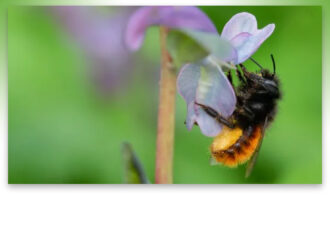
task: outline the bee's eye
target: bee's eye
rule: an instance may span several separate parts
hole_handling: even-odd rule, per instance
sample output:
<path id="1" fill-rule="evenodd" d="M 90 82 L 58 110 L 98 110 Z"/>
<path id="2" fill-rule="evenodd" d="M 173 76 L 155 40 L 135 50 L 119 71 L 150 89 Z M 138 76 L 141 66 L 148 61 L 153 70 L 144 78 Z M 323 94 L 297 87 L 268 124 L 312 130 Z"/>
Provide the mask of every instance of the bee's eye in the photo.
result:
<path id="1" fill-rule="evenodd" d="M 276 87 L 277 87 L 276 83 L 274 81 L 266 80 L 265 79 L 264 83 L 269 86 Z"/>

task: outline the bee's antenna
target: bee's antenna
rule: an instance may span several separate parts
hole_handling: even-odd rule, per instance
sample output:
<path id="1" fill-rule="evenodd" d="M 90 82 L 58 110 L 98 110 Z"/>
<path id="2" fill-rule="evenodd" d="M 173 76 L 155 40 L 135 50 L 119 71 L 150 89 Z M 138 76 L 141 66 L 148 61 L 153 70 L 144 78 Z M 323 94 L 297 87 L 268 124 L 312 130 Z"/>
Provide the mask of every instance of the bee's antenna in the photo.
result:
<path id="1" fill-rule="evenodd" d="M 273 75 L 275 75 L 276 71 L 276 67 L 274 57 L 272 53 L 271 56 L 271 57 L 273 65 Z"/>
<path id="2" fill-rule="evenodd" d="M 251 57 L 250 56 L 251 61 L 253 61 L 259 68 L 263 69 L 263 67 L 256 61 Z"/>

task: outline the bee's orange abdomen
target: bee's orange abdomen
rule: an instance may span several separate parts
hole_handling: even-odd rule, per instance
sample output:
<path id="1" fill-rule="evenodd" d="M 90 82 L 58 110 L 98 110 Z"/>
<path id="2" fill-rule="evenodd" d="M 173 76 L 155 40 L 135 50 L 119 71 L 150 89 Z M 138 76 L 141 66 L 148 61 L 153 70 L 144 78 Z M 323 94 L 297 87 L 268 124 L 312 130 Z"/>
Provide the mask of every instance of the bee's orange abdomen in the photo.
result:
<path id="1" fill-rule="evenodd" d="M 211 150 L 212 156 L 217 162 L 229 167 L 235 167 L 239 164 L 242 164 L 248 161 L 255 152 L 262 137 L 262 132 L 260 126 L 254 126 L 252 130 L 248 132 L 238 128 L 233 129 L 225 128 L 223 130 L 214 140 L 211 146 Z"/>

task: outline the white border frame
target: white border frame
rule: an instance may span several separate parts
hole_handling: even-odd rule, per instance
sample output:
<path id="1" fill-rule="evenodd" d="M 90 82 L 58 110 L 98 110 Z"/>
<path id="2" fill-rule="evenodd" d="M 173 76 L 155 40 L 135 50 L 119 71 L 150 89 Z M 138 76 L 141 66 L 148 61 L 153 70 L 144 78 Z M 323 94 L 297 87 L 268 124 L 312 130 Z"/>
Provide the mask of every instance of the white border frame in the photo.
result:
<path id="1" fill-rule="evenodd" d="M 238 1 L 192 1 L 180 1 L 180 5 L 284 5 L 288 4 L 305 5 L 323 5 L 323 185 L 180 185 L 170 186 L 88 185 L 7 185 L 7 111 L 7 69 L 6 54 L 2 55 L 0 66 L 1 73 L 0 82 L 0 103 L 1 107 L 0 120 L 0 146 L 2 171 L 0 189 L 0 229 L 54 229 L 58 230 L 71 229 L 166 229 L 235 229 L 318 229 L 330 229 L 329 216 L 330 195 L 328 170 L 329 160 L 326 156 L 329 151 L 329 107 L 327 102 L 329 85 L 328 81 L 329 73 L 329 45 L 325 42 L 330 40 L 329 23 L 329 8 L 324 1 L 273 1 Z M 118 0 L 114 1 L 107 0 L 99 1 L 55 1 L 41 2 L 32 0 L 27 5 L 123 5 Z M 178 4 L 177 0 L 157 1 L 124 1 L 129 5 L 159 5 Z M 6 44 L 1 44 L 1 50 L 6 50 Z M 16 1 L 16 4 L 27 4 L 22 1 Z"/>

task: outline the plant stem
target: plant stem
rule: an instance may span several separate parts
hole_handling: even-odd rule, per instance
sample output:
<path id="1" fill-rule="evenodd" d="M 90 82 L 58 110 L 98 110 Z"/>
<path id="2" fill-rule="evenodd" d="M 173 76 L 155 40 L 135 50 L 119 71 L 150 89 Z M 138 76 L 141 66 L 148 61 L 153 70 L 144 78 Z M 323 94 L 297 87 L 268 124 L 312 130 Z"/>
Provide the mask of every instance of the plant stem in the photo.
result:
<path id="1" fill-rule="evenodd" d="M 167 50 L 166 40 L 167 41 L 168 28 L 160 27 L 160 35 L 161 57 L 161 66 L 160 87 L 159 100 L 158 117 L 157 138 L 156 161 L 156 171 L 155 180 L 156 184 L 171 184 L 173 181 L 172 175 L 173 167 L 173 157 L 174 135 L 174 124 L 175 108 L 176 86 L 176 72 L 170 55 Z"/>

